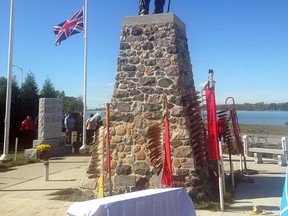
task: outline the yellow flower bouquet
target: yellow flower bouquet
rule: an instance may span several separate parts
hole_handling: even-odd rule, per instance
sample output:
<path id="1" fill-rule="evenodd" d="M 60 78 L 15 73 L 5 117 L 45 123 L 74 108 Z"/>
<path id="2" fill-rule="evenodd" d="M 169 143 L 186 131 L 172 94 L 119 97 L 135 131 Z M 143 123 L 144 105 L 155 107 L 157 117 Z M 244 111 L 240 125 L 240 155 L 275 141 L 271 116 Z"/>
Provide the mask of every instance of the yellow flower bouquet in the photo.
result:
<path id="1" fill-rule="evenodd" d="M 49 153 L 51 149 L 51 146 L 48 144 L 39 144 L 41 145 L 36 146 L 36 151 L 39 156 L 40 159 L 48 160 L 49 156 Z"/>

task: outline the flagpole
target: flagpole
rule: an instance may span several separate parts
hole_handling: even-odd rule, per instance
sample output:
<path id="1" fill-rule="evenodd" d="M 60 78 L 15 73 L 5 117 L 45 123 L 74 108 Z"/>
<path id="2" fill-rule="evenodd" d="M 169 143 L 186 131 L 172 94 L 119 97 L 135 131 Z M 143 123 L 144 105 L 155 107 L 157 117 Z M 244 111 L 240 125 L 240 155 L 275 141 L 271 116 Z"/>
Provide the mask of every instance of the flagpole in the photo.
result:
<path id="1" fill-rule="evenodd" d="M 10 157 L 8 152 L 9 144 L 10 124 L 11 104 L 11 94 L 12 88 L 11 90 L 12 80 L 12 72 L 13 52 L 13 39 L 14 33 L 13 35 L 14 23 L 14 0 L 10 0 L 10 26 L 9 37 L 8 58 L 7 81 L 6 100 L 5 118 L 4 125 L 5 123 L 4 136 L 3 153 L 1 157 L 0 156 L 0 161 L 9 161 Z"/>
<path id="2" fill-rule="evenodd" d="M 86 92 L 87 94 L 87 35 L 88 17 L 88 0 L 85 0 L 84 7 L 84 79 L 83 102 L 83 126 L 82 141 L 82 145 L 80 148 L 81 150 L 85 150 L 89 147 L 86 144 L 86 111 L 87 107 L 86 103 L 87 99 Z"/>

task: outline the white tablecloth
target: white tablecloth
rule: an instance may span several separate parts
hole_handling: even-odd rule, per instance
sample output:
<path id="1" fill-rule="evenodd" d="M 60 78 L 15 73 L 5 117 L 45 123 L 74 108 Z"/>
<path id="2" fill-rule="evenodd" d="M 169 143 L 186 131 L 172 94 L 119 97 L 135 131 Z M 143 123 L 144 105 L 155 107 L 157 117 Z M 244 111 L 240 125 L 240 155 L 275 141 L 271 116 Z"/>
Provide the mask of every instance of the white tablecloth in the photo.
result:
<path id="1" fill-rule="evenodd" d="M 67 215 L 72 216 L 196 216 L 194 206 L 192 201 L 185 190 L 182 188 L 171 188 L 167 189 L 150 189 L 134 192 L 108 197 L 86 201 L 73 203 L 67 210 Z"/>

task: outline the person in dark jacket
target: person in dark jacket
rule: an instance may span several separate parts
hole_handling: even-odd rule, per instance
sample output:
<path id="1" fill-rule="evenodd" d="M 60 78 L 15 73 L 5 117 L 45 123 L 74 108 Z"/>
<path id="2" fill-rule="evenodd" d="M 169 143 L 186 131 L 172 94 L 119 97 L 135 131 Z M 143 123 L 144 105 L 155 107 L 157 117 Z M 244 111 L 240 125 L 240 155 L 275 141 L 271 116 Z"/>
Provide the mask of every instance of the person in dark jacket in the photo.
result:
<path id="1" fill-rule="evenodd" d="M 139 15 L 144 15 L 149 14 L 149 6 L 150 0 L 139 0 Z M 154 0 L 154 10 L 153 14 L 156 14 L 163 13 L 164 3 L 165 5 L 165 0 Z"/>
<path id="2" fill-rule="evenodd" d="M 76 141 L 78 142 L 82 142 L 82 138 L 83 126 L 83 112 L 80 112 L 79 115 L 76 120 L 75 124 L 75 128 L 77 132 L 77 136 Z"/>
<path id="3" fill-rule="evenodd" d="M 64 120 L 64 124 L 66 129 L 66 138 L 67 144 L 72 144 L 72 135 L 73 135 L 72 133 L 75 125 L 75 121 L 73 117 L 72 118 L 72 114 L 73 113 L 69 112 L 68 113 Z"/>

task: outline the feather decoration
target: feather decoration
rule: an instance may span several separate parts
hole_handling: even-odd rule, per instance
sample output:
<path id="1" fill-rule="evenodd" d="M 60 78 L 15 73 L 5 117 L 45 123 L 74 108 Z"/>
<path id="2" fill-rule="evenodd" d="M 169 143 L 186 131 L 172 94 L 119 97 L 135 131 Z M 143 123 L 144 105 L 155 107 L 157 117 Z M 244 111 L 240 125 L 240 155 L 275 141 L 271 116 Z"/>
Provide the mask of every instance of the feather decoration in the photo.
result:
<path id="1" fill-rule="evenodd" d="M 102 157 L 104 157 L 103 153 L 104 139 L 104 128 L 103 126 L 99 128 L 99 129 L 95 136 L 95 141 L 93 145 L 90 150 L 91 155 L 87 171 L 85 172 L 90 175 L 87 177 L 92 178 L 97 178 L 100 176 L 101 172 L 101 163 Z"/>
<path id="2" fill-rule="evenodd" d="M 162 125 L 154 125 L 150 127 L 149 126 L 147 134 L 148 136 L 148 144 L 147 146 L 151 153 L 150 154 L 150 158 L 152 163 L 156 170 L 157 175 L 159 175 L 160 174 L 162 169 L 163 169 L 163 161 L 164 163 L 163 156 L 163 130 L 161 126 Z"/>
<path id="3" fill-rule="evenodd" d="M 164 96 L 163 99 L 164 104 L 163 105 L 164 110 L 163 111 L 163 116 L 161 125 L 154 125 L 148 128 L 147 134 L 148 136 L 148 144 L 147 146 L 150 151 L 150 158 L 156 171 L 157 175 L 159 175 L 163 169 L 163 171 L 161 180 L 161 184 L 171 187 L 173 187 L 172 174 L 171 154 L 170 147 L 170 141 L 169 120 L 169 116 L 167 96 Z M 164 123 L 165 127 L 165 131 L 164 129 L 162 125 Z"/>
<path id="4" fill-rule="evenodd" d="M 189 99 L 190 103 L 188 108 L 190 128 L 190 135 L 192 151 L 193 157 L 195 161 L 196 165 L 201 167 L 205 166 L 206 157 L 207 149 L 206 151 L 207 140 L 205 127 L 201 116 L 201 108 L 199 98 L 200 100 L 199 92 L 196 92 L 191 95 L 189 95 Z"/>

